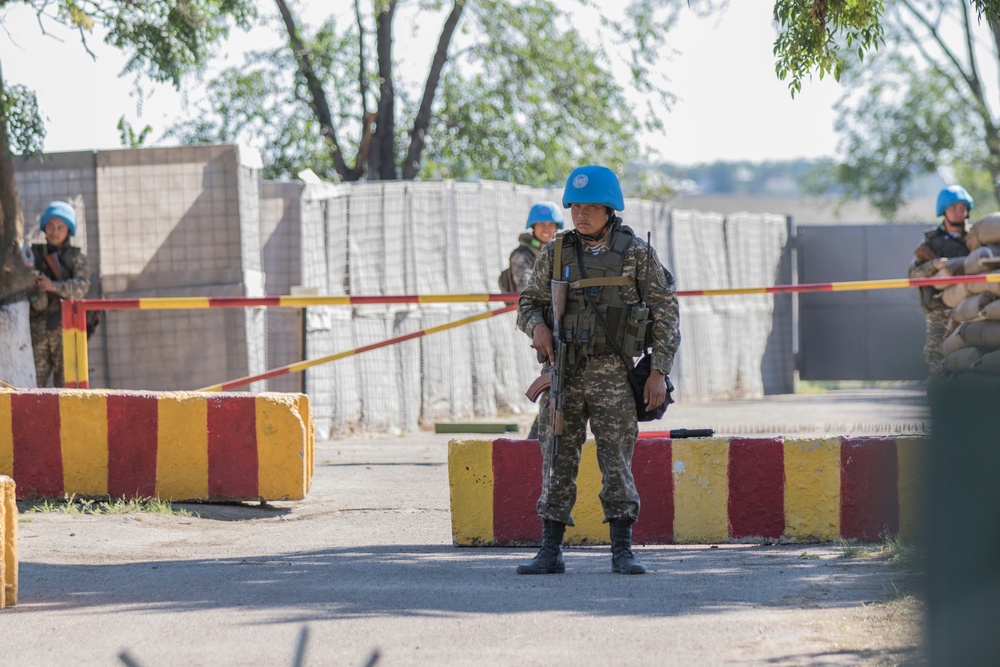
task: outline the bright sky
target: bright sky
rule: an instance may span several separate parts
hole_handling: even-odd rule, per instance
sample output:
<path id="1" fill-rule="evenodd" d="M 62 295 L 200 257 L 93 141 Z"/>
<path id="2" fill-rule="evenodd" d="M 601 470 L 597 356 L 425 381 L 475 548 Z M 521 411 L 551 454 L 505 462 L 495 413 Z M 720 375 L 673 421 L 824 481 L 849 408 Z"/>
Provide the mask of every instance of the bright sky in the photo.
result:
<path id="1" fill-rule="evenodd" d="M 701 20 L 687 14 L 669 38 L 677 54 L 662 67 L 670 90 L 680 99 L 666 118 L 664 135 L 644 138 L 665 160 L 681 164 L 727 160 L 755 161 L 832 156 L 836 151 L 833 106 L 841 91 L 832 79 L 808 81 L 793 101 L 785 83 L 776 79 L 771 51 L 775 33 L 771 20 L 772 0 L 733 0 L 725 13 Z M 0 34 L 0 59 L 7 84 L 22 83 L 36 90 L 41 111 L 47 122 L 46 152 L 120 148 L 117 120 L 123 115 L 138 129 L 149 123 L 153 128 L 152 143 L 158 142 L 167 126 L 186 115 L 185 97 L 168 86 L 142 85 L 149 93 L 140 108 L 133 75 L 117 76 L 126 62 L 122 54 L 97 42 L 90 44 L 98 60 L 89 58 L 74 33 L 65 32 L 54 38 L 42 35 L 32 13 L 18 4 L 2 13 L 3 30 Z M 261 48 L 259 32 L 255 38 L 242 35 L 233 38 L 233 46 L 215 68 L 242 63 L 241 48 Z M 398 30 L 400 40 L 406 31 Z"/>

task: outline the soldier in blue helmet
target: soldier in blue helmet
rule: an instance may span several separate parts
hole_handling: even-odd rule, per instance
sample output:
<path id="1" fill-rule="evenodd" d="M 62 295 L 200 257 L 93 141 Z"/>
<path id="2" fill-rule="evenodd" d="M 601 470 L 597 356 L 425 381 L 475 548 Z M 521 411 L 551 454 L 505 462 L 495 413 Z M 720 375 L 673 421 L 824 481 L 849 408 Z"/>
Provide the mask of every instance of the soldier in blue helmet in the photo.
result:
<path id="1" fill-rule="evenodd" d="M 939 192 L 936 204 L 936 215 L 942 218 L 940 224 L 925 233 L 925 241 L 914 251 L 914 258 L 908 272 L 909 278 L 923 278 L 932 276 L 952 258 L 963 257 L 970 253 L 966 245 L 966 222 L 974 205 L 973 199 L 961 185 L 949 185 Z M 951 322 L 949 311 L 941 299 L 941 291 L 929 286 L 919 288 L 921 305 L 926 315 L 927 333 L 924 355 L 932 377 L 941 372 L 942 344 L 948 333 Z"/>
<path id="2" fill-rule="evenodd" d="M 47 243 L 31 245 L 38 289 L 31 297 L 30 326 L 36 373 L 36 382 L 39 387 L 46 387 L 51 379 L 54 387 L 64 387 L 61 305 L 63 299 L 83 299 L 90 287 L 90 272 L 85 254 L 77 247 L 71 245 L 70 240 L 77 232 L 77 215 L 73 207 L 65 201 L 52 201 L 40 217 L 39 224 Z"/>
<path id="3" fill-rule="evenodd" d="M 564 221 L 562 212 L 554 202 L 542 201 L 533 205 L 529 212 L 524 232 L 520 234 L 518 239 L 519 245 L 510 253 L 508 271 L 501 274 L 500 287 L 505 292 L 522 292 L 527 283 L 536 259 L 542 247 L 554 237 L 558 230 L 563 229 Z"/>
<path id="4" fill-rule="evenodd" d="M 565 572 L 562 544 L 566 526 L 575 524 L 571 512 L 577 496 L 576 478 L 588 422 L 595 439 L 603 486 L 599 495 L 612 544 L 612 571 L 625 574 L 643 574 L 646 568 L 631 550 L 632 526 L 639 516 L 639 497 L 631 470 L 633 449 L 638 432 L 636 398 L 621 351 L 632 357 L 636 351 L 651 348 L 651 372 L 640 394 L 648 410 L 668 403 L 667 381 L 680 341 L 677 297 L 672 276 L 662 266 L 654 250 L 627 227 L 615 213 L 625 208 L 618 177 L 606 166 L 590 165 L 576 168 L 567 179 L 562 206 L 571 209 L 573 229 L 561 233 L 541 249 L 529 281 L 519 298 L 518 327 L 532 339 L 532 345 L 549 364 L 554 363 L 551 280 L 556 279 L 568 281 L 566 310 L 559 327 L 566 349 L 563 410 L 563 434 L 554 450 L 548 391 L 542 393 L 540 409 L 540 443 L 543 453 L 543 485 L 536 507 L 543 524 L 543 545 L 534 559 L 517 567 L 519 574 L 545 574 Z"/>
<path id="5" fill-rule="evenodd" d="M 537 257 L 542 247 L 554 238 L 555 234 L 564 227 L 564 220 L 561 210 L 555 203 L 548 201 L 541 201 L 534 204 L 529 211 L 524 231 L 518 237 L 519 246 L 510 253 L 508 267 L 500 274 L 499 285 L 503 292 L 521 292 L 527 284 Z M 536 439 L 538 435 L 538 420 L 537 415 L 529 430 L 528 439 Z"/>

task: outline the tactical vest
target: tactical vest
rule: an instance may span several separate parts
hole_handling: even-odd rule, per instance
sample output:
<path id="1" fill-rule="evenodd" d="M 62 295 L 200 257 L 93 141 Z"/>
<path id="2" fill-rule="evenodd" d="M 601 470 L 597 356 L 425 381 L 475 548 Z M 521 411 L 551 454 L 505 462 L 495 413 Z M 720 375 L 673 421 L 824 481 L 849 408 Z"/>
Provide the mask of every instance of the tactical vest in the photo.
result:
<path id="1" fill-rule="evenodd" d="M 557 237 L 553 265 L 553 279 L 569 281 L 566 310 L 562 323 L 562 336 L 567 345 L 568 356 L 571 363 L 578 358 L 614 354 L 615 350 L 588 301 L 587 293 L 600 311 L 623 354 L 633 357 L 638 356 L 648 347 L 647 334 L 650 330 L 649 310 L 639 304 L 627 304 L 623 298 L 623 287 L 635 285 L 634 280 L 623 275 L 624 253 L 634 240 L 634 234 L 630 228 L 621 226 L 614 231 L 608 252 L 595 255 L 584 246 L 576 233 L 572 232 Z M 582 258 L 586 279 L 581 275 L 577 253 L 578 245 L 582 251 Z"/>
<path id="2" fill-rule="evenodd" d="M 937 257 L 948 258 L 964 257 L 969 254 L 964 233 L 959 237 L 954 237 L 948 234 L 940 226 L 925 232 L 925 244 Z M 932 286 L 924 286 L 919 288 L 921 305 L 925 312 L 946 309 L 945 304 L 937 297 L 941 292 Z"/>

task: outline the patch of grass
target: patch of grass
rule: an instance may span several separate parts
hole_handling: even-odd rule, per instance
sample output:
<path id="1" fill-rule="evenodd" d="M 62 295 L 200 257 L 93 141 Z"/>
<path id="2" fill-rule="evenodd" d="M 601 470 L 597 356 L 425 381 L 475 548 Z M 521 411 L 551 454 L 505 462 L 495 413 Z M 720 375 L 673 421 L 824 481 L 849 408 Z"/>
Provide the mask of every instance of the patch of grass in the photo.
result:
<path id="1" fill-rule="evenodd" d="M 102 500 L 91 498 L 79 498 L 72 493 L 60 499 L 54 498 L 49 498 L 34 502 L 23 513 L 52 513 L 101 515 L 108 514 L 161 514 L 190 517 L 196 515 L 188 510 L 181 508 L 175 509 L 170 502 L 154 498 L 114 499 L 107 497 Z"/>
<path id="2" fill-rule="evenodd" d="M 807 559 L 812 560 L 819 559 L 819 556 L 814 554 L 810 554 L 806 551 L 804 551 L 797 557 L 800 559 Z"/>
<path id="3" fill-rule="evenodd" d="M 905 567 L 913 567 L 920 556 L 915 545 L 898 537 L 890 537 L 879 543 L 867 544 L 853 544 L 843 539 L 838 540 L 838 546 L 842 549 L 842 558 L 883 558 Z"/>

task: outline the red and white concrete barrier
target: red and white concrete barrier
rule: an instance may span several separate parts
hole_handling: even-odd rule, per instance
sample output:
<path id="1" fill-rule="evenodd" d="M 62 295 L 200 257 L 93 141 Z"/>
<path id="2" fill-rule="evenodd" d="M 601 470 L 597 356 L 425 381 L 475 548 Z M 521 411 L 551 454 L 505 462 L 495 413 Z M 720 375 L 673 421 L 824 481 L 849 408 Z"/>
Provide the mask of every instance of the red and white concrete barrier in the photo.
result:
<path id="1" fill-rule="evenodd" d="M 919 452 L 926 443 L 919 437 L 841 437 L 821 438 L 769 438 L 639 439 L 634 450 L 633 472 L 641 499 L 640 516 L 633 529 L 633 539 L 640 544 L 685 544 L 740 542 L 825 542 L 839 539 L 876 541 L 894 536 L 914 536 Z M 456 545 L 518 545 L 541 540 L 541 524 L 534 507 L 541 490 L 541 452 L 535 440 L 494 439 L 450 441 L 448 454 L 453 538 Z M 578 478 L 578 498 L 573 513 L 576 525 L 566 530 L 566 543 L 609 543 L 598 496 L 602 484 L 593 441 L 585 443 Z"/>

